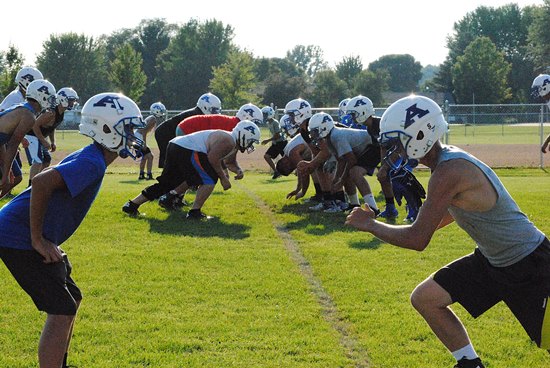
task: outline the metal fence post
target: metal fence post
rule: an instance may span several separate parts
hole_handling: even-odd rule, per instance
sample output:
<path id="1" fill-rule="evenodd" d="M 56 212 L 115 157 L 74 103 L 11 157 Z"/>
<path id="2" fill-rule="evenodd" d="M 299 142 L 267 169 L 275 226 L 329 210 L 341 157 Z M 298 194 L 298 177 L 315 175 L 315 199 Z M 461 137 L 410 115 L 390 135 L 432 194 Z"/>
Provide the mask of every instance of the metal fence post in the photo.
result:
<path id="1" fill-rule="evenodd" d="M 544 104 L 541 104 L 539 117 L 540 129 L 539 128 L 540 134 L 540 142 L 539 146 L 541 147 L 544 141 Z M 540 162 L 539 166 L 542 170 L 544 167 L 544 154 L 541 149 L 540 151 L 539 149 L 540 158 Z"/>
<path id="2" fill-rule="evenodd" d="M 444 102 L 444 110 L 445 122 L 446 120 L 449 125 L 449 108 L 450 108 L 448 99 L 447 101 L 446 99 Z M 449 142 L 450 126 L 445 134 L 445 144 L 449 144 Z"/>

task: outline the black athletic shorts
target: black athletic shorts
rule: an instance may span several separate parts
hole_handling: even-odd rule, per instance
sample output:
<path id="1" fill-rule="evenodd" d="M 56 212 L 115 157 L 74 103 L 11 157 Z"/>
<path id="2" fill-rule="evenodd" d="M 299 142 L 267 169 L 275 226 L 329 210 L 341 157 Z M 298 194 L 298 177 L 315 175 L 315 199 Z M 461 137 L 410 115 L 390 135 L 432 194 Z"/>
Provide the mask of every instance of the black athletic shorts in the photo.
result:
<path id="1" fill-rule="evenodd" d="M 362 167 L 366 169 L 368 175 L 372 176 L 376 167 L 380 164 L 381 158 L 380 147 L 376 145 L 369 145 L 365 151 L 361 156 L 357 157 L 357 161 L 356 165 Z"/>
<path id="2" fill-rule="evenodd" d="M 147 146 L 145 146 L 145 147 L 141 149 L 142 156 L 142 160 L 144 156 L 150 153 L 151 153 L 151 149 Z"/>
<path id="3" fill-rule="evenodd" d="M 72 266 L 65 253 L 61 262 L 46 264 L 43 262 L 44 258 L 34 250 L 23 250 L 0 247 L 0 257 L 21 287 L 32 299 L 38 309 L 52 315 L 75 315 L 77 311 L 77 304 L 82 298 L 81 292 L 71 277 Z"/>
<path id="4" fill-rule="evenodd" d="M 433 275 L 433 279 L 450 294 L 453 302 L 459 302 L 475 319 L 496 304 L 501 301 L 505 302 L 532 340 L 536 342 L 539 347 L 546 349 L 550 349 L 550 308 L 546 308 L 550 298 L 550 242 L 546 238 L 535 251 L 515 264 L 505 267 L 493 267 L 477 248 L 472 254 L 461 258 L 445 266 Z"/>
<path id="5" fill-rule="evenodd" d="M 288 142 L 285 140 L 272 144 L 265 153 L 268 155 L 273 159 L 280 155 L 281 157 L 284 156 L 284 149 L 286 146 Z"/>
<path id="6" fill-rule="evenodd" d="M 149 200 L 154 200 L 185 182 L 191 187 L 206 184 L 216 184 L 218 177 L 217 173 L 211 165 L 206 154 L 190 150 L 173 143 L 168 143 L 165 165 L 161 174 L 157 179 L 158 183 L 152 185 L 144 189 L 141 193 Z"/>

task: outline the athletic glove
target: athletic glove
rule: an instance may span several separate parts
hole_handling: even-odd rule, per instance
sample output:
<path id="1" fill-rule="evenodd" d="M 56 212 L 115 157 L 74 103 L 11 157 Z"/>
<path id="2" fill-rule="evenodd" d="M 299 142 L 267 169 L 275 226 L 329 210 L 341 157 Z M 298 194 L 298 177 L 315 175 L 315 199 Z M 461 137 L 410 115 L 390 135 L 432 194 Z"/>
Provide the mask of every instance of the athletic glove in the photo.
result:
<path id="1" fill-rule="evenodd" d="M 390 174 L 392 186 L 396 202 L 397 202 L 400 206 L 404 197 L 409 207 L 419 208 L 422 204 L 422 199 L 426 199 L 426 193 L 421 183 L 416 178 L 411 171 L 405 168 L 402 168 L 397 171 L 391 170 Z"/>

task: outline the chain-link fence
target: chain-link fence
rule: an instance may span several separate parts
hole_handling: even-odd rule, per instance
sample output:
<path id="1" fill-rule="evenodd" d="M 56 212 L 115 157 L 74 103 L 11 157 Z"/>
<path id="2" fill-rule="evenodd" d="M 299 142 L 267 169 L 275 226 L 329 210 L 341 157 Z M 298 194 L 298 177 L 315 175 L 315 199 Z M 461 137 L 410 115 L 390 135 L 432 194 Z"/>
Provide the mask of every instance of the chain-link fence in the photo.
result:
<path id="1" fill-rule="evenodd" d="M 460 105 L 445 104 L 442 108 L 449 126 L 449 132 L 444 139 L 445 143 L 456 145 L 469 151 L 493 167 L 546 167 L 545 156 L 539 149 L 545 138 L 550 132 L 550 114 L 546 105 L 536 104 L 484 105 L 481 104 Z M 66 111 L 64 121 L 60 129 L 76 130 L 80 121 L 80 110 Z M 313 109 L 313 113 L 323 111 L 330 114 L 336 119 L 338 118 L 338 108 L 319 108 Z M 375 108 L 376 116 L 382 116 L 386 108 Z M 224 110 L 222 114 L 235 115 L 236 110 Z M 283 109 L 276 108 L 277 118 L 283 116 Z M 167 117 L 172 117 L 181 111 L 168 111 Z M 141 111 L 145 116 L 149 115 L 149 111 Z"/>
<path id="2" fill-rule="evenodd" d="M 494 166 L 508 166 L 545 167 L 544 154 L 540 151 L 540 147 L 549 131 L 549 115 L 546 105 L 534 104 L 484 105 L 485 104 L 457 105 L 446 104 L 443 108 L 449 127 L 449 132 L 445 138 L 445 142 L 451 144 L 481 152 L 489 157 L 481 158 L 489 161 Z"/>

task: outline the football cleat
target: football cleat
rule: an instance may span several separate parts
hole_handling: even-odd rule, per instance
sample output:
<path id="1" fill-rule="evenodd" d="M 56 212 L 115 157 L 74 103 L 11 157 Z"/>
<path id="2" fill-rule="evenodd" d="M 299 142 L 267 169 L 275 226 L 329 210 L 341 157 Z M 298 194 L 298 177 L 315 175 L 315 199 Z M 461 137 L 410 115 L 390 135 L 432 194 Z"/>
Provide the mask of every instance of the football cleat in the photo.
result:
<path id="1" fill-rule="evenodd" d="M 165 209 L 170 211 L 178 209 L 177 208 L 175 203 L 176 201 L 176 195 L 169 192 L 161 196 L 158 201 L 159 206 Z"/>
<path id="2" fill-rule="evenodd" d="M 480 358 L 472 359 L 474 360 L 469 360 L 465 358 L 461 358 L 454 367 L 455 368 L 485 368 L 485 367 L 481 361 Z"/>
<path id="3" fill-rule="evenodd" d="M 398 215 L 398 210 L 392 205 L 386 205 L 386 207 L 384 211 L 379 214 L 379 217 L 387 219 L 395 219 Z"/>
<path id="4" fill-rule="evenodd" d="M 207 220 L 212 219 L 212 217 L 205 214 L 199 209 L 195 209 L 193 210 L 189 210 L 186 216 L 186 219 L 191 220 Z"/>
<path id="5" fill-rule="evenodd" d="M 122 211 L 132 216 L 137 216 L 139 215 L 139 211 L 138 210 L 139 206 L 131 201 L 130 199 L 128 202 L 126 202 L 122 208 Z"/>

